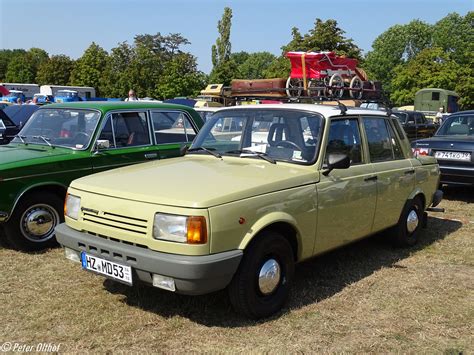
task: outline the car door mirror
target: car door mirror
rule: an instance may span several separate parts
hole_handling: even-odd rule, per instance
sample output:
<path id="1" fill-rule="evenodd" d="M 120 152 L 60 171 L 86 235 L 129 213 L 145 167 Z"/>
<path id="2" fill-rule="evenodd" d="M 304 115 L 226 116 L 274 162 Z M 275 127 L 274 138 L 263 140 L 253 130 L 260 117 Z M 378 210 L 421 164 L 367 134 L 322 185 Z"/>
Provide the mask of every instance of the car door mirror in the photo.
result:
<path id="1" fill-rule="evenodd" d="M 108 149 L 110 148 L 110 141 L 106 139 L 102 140 L 98 139 L 96 143 L 96 150 L 98 151 Z"/>
<path id="2" fill-rule="evenodd" d="M 328 157 L 328 159 L 327 170 L 323 172 L 323 175 L 327 176 L 333 169 L 346 169 L 350 167 L 350 159 L 348 155 L 347 154 L 331 153 L 330 153 Z"/>

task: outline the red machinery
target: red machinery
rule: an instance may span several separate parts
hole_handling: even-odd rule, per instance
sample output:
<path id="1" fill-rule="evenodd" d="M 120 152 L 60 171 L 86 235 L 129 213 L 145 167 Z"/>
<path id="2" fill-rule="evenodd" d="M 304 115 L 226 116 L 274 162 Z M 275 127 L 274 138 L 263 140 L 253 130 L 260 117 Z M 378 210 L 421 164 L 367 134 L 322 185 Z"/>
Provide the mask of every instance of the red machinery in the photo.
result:
<path id="1" fill-rule="evenodd" d="M 347 90 L 351 98 L 356 99 L 362 99 L 365 93 L 372 93 L 379 91 L 374 82 L 369 82 L 365 73 L 362 69 L 357 68 L 358 61 L 355 59 L 338 56 L 333 52 L 288 52 L 286 55 L 289 59 L 291 63 L 291 72 L 286 83 L 286 92 L 289 97 L 298 97 L 305 93 L 309 96 L 328 96 L 336 98 L 342 98 Z"/>

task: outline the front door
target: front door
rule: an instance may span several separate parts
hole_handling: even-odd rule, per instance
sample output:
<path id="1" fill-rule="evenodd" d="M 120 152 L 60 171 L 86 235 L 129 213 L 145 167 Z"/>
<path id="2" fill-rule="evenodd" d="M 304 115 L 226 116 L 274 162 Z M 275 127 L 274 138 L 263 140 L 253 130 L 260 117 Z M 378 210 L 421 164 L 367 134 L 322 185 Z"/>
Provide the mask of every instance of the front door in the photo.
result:
<path id="1" fill-rule="evenodd" d="M 93 171 L 96 172 L 147 161 L 159 158 L 158 148 L 152 142 L 150 127 L 146 111 L 125 111 L 109 114 L 97 140 L 107 140 L 110 148 L 92 152 Z"/>
<path id="2" fill-rule="evenodd" d="M 351 159 L 351 166 L 347 169 L 334 169 L 327 176 L 321 175 L 321 181 L 317 184 L 318 194 L 318 215 L 316 241 L 314 253 L 318 254 L 363 237 L 371 233 L 376 203 L 376 182 L 373 167 L 369 164 L 361 142 L 360 125 L 358 117 L 349 117 L 345 118 L 332 119 L 329 129 L 328 142 L 324 152 L 326 165 L 330 153 L 348 154 Z"/>

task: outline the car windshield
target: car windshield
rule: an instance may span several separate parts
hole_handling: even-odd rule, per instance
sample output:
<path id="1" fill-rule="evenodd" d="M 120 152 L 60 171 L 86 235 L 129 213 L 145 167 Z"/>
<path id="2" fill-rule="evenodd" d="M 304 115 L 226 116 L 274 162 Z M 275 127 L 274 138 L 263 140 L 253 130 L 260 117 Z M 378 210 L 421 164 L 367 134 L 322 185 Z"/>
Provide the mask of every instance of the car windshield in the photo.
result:
<path id="1" fill-rule="evenodd" d="M 89 144 L 94 132 L 100 117 L 100 113 L 96 111 L 72 109 L 40 109 L 36 111 L 25 125 L 13 142 L 46 145 L 59 146 L 76 149 L 85 149 Z"/>
<path id="2" fill-rule="evenodd" d="M 474 114 L 460 114 L 448 118 L 441 126 L 435 136 L 450 136 L 454 135 L 465 136 L 474 136 Z"/>
<path id="3" fill-rule="evenodd" d="M 221 111 L 214 114 L 199 133 L 190 149 L 191 152 L 201 153 L 206 150 L 223 155 L 260 158 L 263 156 L 274 161 L 283 161 L 304 164 L 311 164 L 316 160 L 317 150 L 319 145 L 322 120 L 321 116 L 315 113 L 300 110 L 288 109 L 267 109 L 238 109 Z"/>

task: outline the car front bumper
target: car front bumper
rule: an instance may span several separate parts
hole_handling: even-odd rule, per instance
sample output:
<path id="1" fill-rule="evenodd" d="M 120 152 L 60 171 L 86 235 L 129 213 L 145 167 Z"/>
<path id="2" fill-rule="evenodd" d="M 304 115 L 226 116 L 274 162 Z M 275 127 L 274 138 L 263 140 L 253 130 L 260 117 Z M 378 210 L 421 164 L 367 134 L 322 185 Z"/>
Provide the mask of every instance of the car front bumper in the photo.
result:
<path id="1" fill-rule="evenodd" d="M 234 250 L 210 255 L 198 256 L 179 255 L 163 253 L 114 240 L 107 239 L 72 229 L 64 223 L 56 227 L 56 239 L 63 246 L 73 250 L 79 254 L 83 252 L 114 262 L 130 266 L 133 270 L 134 276 L 146 283 L 153 284 L 153 274 L 163 275 L 174 279 L 177 293 L 195 295 L 204 294 L 225 288 L 230 282 L 238 267 L 243 254 L 243 250 Z"/>

